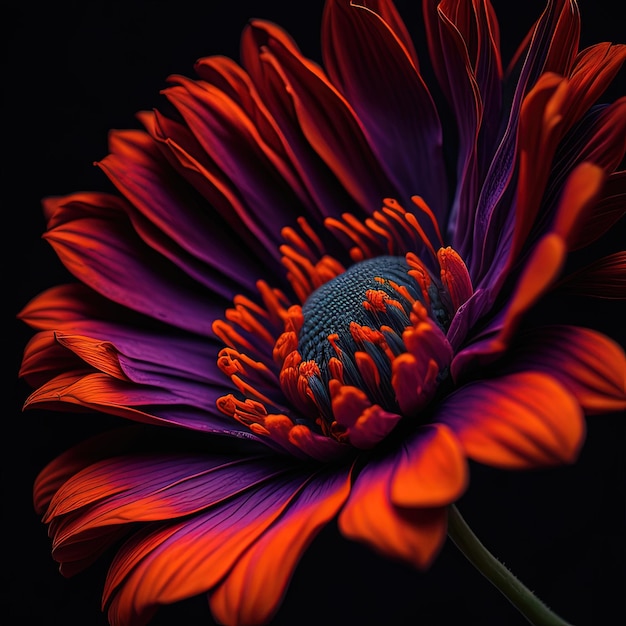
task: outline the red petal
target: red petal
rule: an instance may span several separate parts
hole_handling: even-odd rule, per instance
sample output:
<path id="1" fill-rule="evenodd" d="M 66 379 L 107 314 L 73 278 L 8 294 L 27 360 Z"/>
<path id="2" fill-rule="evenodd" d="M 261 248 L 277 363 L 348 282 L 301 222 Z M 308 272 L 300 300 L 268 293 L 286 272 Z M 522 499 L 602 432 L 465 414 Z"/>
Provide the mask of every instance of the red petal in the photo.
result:
<path id="1" fill-rule="evenodd" d="M 512 338 L 523 316 L 528 310 L 546 291 L 551 285 L 561 269 L 565 260 L 566 252 L 564 241 L 557 234 L 551 233 L 542 238 L 535 247 L 530 258 L 525 267 L 514 292 L 504 313 L 504 317 L 497 329 L 497 334 L 489 336 L 485 339 L 478 342 L 459 352 L 452 361 L 451 370 L 454 379 L 458 380 L 462 377 L 462 373 L 469 370 L 475 362 L 484 363 L 492 361 L 495 357 L 503 352 Z"/>
<path id="2" fill-rule="evenodd" d="M 592 213 L 596 203 L 595 201 L 601 190 L 606 178 L 606 174 L 603 169 L 589 162 L 583 162 L 572 171 L 566 181 L 558 205 L 554 223 L 551 230 L 557 234 L 566 242 L 568 249 L 572 249 L 575 238 L 575 230 L 587 220 L 587 214 Z"/>
<path id="3" fill-rule="evenodd" d="M 290 504 L 310 481 L 311 474 L 299 473 L 287 477 L 279 476 L 242 494 L 229 499 L 202 513 L 181 520 L 178 524 L 161 526 L 148 526 L 146 531 L 136 534 L 121 548 L 113 562 L 106 581 L 103 602 L 108 607 L 111 624 L 145 624 L 157 605 L 167 604 L 205 592 L 221 582 L 250 546 L 255 544 L 289 508 Z"/>
<path id="4" fill-rule="evenodd" d="M 291 106 L 297 118 L 301 131 L 313 148 L 360 206 L 370 211 L 372 206 L 378 206 L 383 198 L 388 195 L 389 183 L 362 130 L 354 111 L 318 66 L 301 55 L 298 49 L 282 30 L 268 22 L 254 19 L 242 37 L 242 53 L 245 65 L 251 65 L 250 72 L 254 77 L 253 66 L 259 62 L 261 48 L 263 62 L 273 63 L 274 69 L 282 74 L 285 90 L 291 99 Z"/>
<path id="5" fill-rule="evenodd" d="M 193 281 L 182 271 L 144 243 L 133 228 L 128 218 L 120 208 L 120 200 L 112 196 L 100 195 L 87 197 L 83 194 L 48 201 L 56 207 L 53 219 L 54 226 L 44 236 L 52 245 L 65 266 L 80 280 L 104 296 L 133 310 L 185 329 L 211 336 L 211 323 L 224 309 L 218 305 L 219 297 L 211 304 L 198 295 L 197 283 Z M 232 294 L 232 285 L 228 293 Z"/>
<path id="6" fill-rule="evenodd" d="M 588 213 L 585 218 L 584 222 L 578 224 L 570 237 L 571 241 L 570 248 L 575 251 L 594 242 L 611 229 L 626 213 L 626 171 L 618 171 L 609 175 L 603 189 L 601 198 Z"/>
<path id="7" fill-rule="evenodd" d="M 139 437 L 140 430 L 138 426 L 133 425 L 122 429 L 118 429 L 95 436 L 69 449 L 48 464 L 38 475 L 34 485 L 34 502 L 37 513 L 42 514 L 48 506 L 54 494 L 70 477 L 86 467 L 107 457 L 123 453 L 133 446 Z"/>

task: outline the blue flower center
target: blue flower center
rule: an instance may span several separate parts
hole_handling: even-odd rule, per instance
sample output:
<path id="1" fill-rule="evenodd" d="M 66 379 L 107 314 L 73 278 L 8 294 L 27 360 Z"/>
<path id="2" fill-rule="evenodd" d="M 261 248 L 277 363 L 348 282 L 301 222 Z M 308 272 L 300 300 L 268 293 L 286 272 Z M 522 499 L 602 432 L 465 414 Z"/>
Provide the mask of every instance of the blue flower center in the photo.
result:
<path id="1" fill-rule="evenodd" d="M 415 299 L 426 305 L 421 289 L 409 273 L 410 268 L 403 256 L 382 256 L 356 263 L 343 273 L 320 287 L 308 297 L 302 308 L 304 322 L 298 336 L 298 349 L 303 361 L 315 361 L 321 374 L 308 381 L 320 407 L 328 404 L 327 386 L 331 376 L 330 360 L 334 358 L 342 362 L 344 383 L 365 390 L 372 400 L 388 411 L 397 411 L 398 407 L 391 384 L 391 366 L 390 353 L 396 355 L 406 351 L 401 334 L 411 325 L 410 316 Z M 435 278 L 429 293 L 430 302 L 427 307 L 434 321 L 444 330 L 448 322 L 448 313 L 441 301 Z M 380 384 L 373 388 L 371 382 L 365 378 L 355 358 L 357 352 L 365 353 L 372 359 L 379 373 Z M 330 406 L 321 413 L 331 414 Z M 376 335 L 377 341 L 367 338 Z"/>

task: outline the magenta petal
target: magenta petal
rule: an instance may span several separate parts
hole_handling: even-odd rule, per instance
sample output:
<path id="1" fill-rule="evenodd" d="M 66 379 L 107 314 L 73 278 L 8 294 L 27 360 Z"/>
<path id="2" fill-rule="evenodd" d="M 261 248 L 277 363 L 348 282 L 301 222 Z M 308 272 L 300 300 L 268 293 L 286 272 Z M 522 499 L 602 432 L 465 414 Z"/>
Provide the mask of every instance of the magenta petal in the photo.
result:
<path id="1" fill-rule="evenodd" d="M 224 308 L 216 301 L 210 302 L 197 290 L 197 284 L 167 260 L 145 245 L 139 238 L 120 209 L 120 201 L 116 198 L 98 194 L 90 205 L 81 200 L 82 216 L 70 215 L 68 221 L 57 225 L 46 233 L 45 238 L 51 243 L 69 271 L 96 291 L 113 301 L 139 312 L 174 326 L 206 335 L 212 335 L 212 321 Z M 53 201 L 61 212 L 64 205 L 73 203 L 71 197 Z"/>
<path id="2" fill-rule="evenodd" d="M 145 133 L 137 131 L 118 132 L 110 134 L 109 142 L 111 153 L 103 159 L 98 164 L 129 202 L 126 209 L 133 224 L 144 241 L 178 265 L 190 275 L 219 291 L 233 292 L 244 287 L 249 291 L 254 290 L 254 283 L 247 278 L 246 268 L 254 263 L 255 258 L 245 247 L 237 246 L 238 236 L 220 220 L 211 207 L 200 202 L 197 195 L 187 187 L 163 157 L 156 143 Z M 266 246 L 266 252 L 276 250 L 275 241 Z"/>
<path id="3" fill-rule="evenodd" d="M 324 63 L 331 79 L 340 89 L 359 117 L 373 148 L 389 177 L 394 182 L 404 201 L 418 193 L 444 221 L 447 184 L 442 155 L 442 133 L 439 118 L 431 96 L 407 49 L 388 23 L 371 9 L 342 2 L 329 2 L 326 6 L 323 23 Z"/>

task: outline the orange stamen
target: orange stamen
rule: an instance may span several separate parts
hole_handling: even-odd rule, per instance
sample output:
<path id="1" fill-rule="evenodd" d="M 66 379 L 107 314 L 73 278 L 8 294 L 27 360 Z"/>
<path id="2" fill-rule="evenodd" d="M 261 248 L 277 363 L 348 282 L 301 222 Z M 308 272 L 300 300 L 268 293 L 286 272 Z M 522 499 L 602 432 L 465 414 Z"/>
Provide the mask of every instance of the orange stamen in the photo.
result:
<path id="1" fill-rule="evenodd" d="M 432 280 L 428 271 L 417 256 L 414 253 L 408 252 L 405 258 L 410 268 L 413 268 L 408 271 L 408 273 L 416 282 L 420 288 L 425 304 L 430 307 L 431 303 L 429 293 L 429 289 L 432 283 Z"/>
<path id="2" fill-rule="evenodd" d="M 289 301 L 285 295 L 280 290 L 271 288 L 265 281 L 260 280 L 255 284 L 261 295 L 264 304 L 273 321 L 276 323 L 283 321 L 287 311 L 284 305 L 289 305 Z"/>
<path id="3" fill-rule="evenodd" d="M 251 343 L 246 340 L 243 336 L 236 332 L 234 328 L 223 320 L 218 319 L 213 322 L 212 326 L 212 330 L 221 341 L 228 346 L 234 348 L 241 346 L 250 351 L 255 351 L 255 350 Z"/>
<path id="4" fill-rule="evenodd" d="M 306 278 L 299 267 L 289 257 L 283 256 L 281 260 L 288 271 L 287 277 L 293 288 L 299 300 L 304 303 L 313 290 L 311 285 Z"/>
<path id="5" fill-rule="evenodd" d="M 383 313 L 386 311 L 386 302 L 389 298 L 387 293 L 381 290 L 370 290 L 365 291 L 366 301 L 363 301 L 363 307 L 370 311 L 375 312 L 375 311 Z"/>
<path id="6" fill-rule="evenodd" d="M 310 262 L 315 262 L 316 257 L 302 237 L 291 227 L 284 227 L 281 231 L 281 236 L 293 246 L 297 248 L 308 258 Z"/>
<path id="7" fill-rule="evenodd" d="M 445 248 L 440 248 L 437 253 L 437 257 L 440 265 L 442 282 L 450 295 L 454 309 L 456 310 L 465 302 L 470 298 L 473 293 L 473 289 L 469 273 L 463 261 L 456 251 L 450 247 Z"/>
<path id="8" fill-rule="evenodd" d="M 406 213 L 405 218 L 410 225 L 415 229 L 423 243 L 424 243 L 433 256 L 436 257 L 436 253 L 434 248 L 432 244 L 414 214 L 410 213 Z"/>
<path id="9" fill-rule="evenodd" d="M 225 312 L 226 319 L 237 324 L 246 331 L 253 334 L 261 339 L 271 346 L 274 344 L 274 336 L 261 324 L 260 324 L 257 318 L 251 314 L 249 310 L 243 306 L 239 305 L 234 309 L 227 309 Z"/>
<path id="10" fill-rule="evenodd" d="M 395 282 L 396 281 L 389 280 L 388 283 L 392 288 L 404 298 L 412 304 L 415 299 L 411 295 L 406 287 Z"/>
<path id="11" fill-rule="evenodd" d="M 339 334 L 334 333 L 327 336 L 327 339 L 333 348 L 338 357 L 341 357 L 342 353 L 341 349 L 338 345 L 339 338 Z"/>
<path id="12" fill-rule="evenodd" d="M 383 212 L 379 211 L 375 211 L 372 216 L 378 221 L 383 224 L 385 229 L 389 234 L 389 235 L 396 244 L 400 248 L 404 247 L 404 242 L 401 235 L 392 223 Z"/>
<path id="13" fill-rule="evenodd" d="M 340 381 L 343 385 L 344 381 L 344 368 L 343 364 L 339 359 L 335 357 L 331 357 L 328 362 L 328 366 L 330 373 L 330 378 Z"/>
<path id="14" fill-rule="evenodd" d="M 384 228 L 379 225 L 375 220 L 371 218 L 366 218 L 365 223 L 369 229 L 381 236 L 385 238 L 387 242 L 387 251 L 390 255 L 394 253 L 395 249 L 395 240 L 393 234 Z"/>
<path id="15" fill-rule="evenodd" d="M 231 381 L 236 385 L 240 392 L 247 396 L 251 396 L 257 399 L 266 404 L 273 405 L 273 401 L 265 395 L 260 392 L 252 385 L 245 381 L 237 375 L 231 375 Z"/>
<path id="16" fill-rule="evenodd" d="M 376 390 L 380 385 L 380 373 L 374 361 L 370 355 L 362 351 L 356 351 L 354 356 L 357 367 L 366 385 L 372 390 Z"/>
<path id="17" fill-rule="evenodd" d="M 324 222 L 327 228 L 337 230 L 343 233 L 355 243 L 357 248 L 364 257 L 365 258 L 370 258 L 374 256 L 368 245 L 364 242 L 355 229 L 348 224 L 333 217 L 327 217 Z M 349 217 L 353 217 L 346 213 L 341 216 L 345 220 Z"/>

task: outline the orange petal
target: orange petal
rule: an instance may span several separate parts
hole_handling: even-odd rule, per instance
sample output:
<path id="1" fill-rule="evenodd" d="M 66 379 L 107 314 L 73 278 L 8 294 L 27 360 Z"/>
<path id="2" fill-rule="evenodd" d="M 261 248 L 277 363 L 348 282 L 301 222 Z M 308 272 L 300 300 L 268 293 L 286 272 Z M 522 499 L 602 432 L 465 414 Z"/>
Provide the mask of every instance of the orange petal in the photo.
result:
<path id="1" fill-rule="evenodd" d="M 422 569 L 428 568 L 444 542 L 446 535 L 446 508 L 423 508 L 415 509 L 395 506 L 390 498 L 390 485 L 398 464 L 399 458 L 387 458 L 377 462 L 373 461 L 361 472 L 357 479 L 349 499 L 338 518 L 340 531 L 348 538 L 365 543 L 384 556 L 402 560 Z"/>
<path id="2" fill-rule="evenodd" d="M 504 325 L 497 337 L 497 341 L 502 344 L 507 344 L 516 328 L 522 316 L 545 292 L 555 279 L 562 267 L 566 256 L 566 250 L 564 240 L 553 232 L 542 238 L 538 243 L 525 267 L 516 287 L 508 308 L 505 314 Z"/>
<path id="3" fill-rule="evenodd" d="M 456 500 L 466 488 L 469 476 L 465 455 L 461 445 L 451 430 L 443 424 L 432 424 L 422 428 L 405 444 L 402 456 L 393 474 L 391 486 L 391 499 L 395 505 L 407 507 L 433 507 L 444 506 Z"/>
<path id="4" fill-rule="evenodd" d="M 572 394 L 562 385 L 549 375 L 538 372 L 522 372 L 495 379 L 468 384 L 446 399 L 439 408 L 439 414 L 436 419 L 450 426 L 460 441 L 468 456 L 477 461 L 497 467 L 512 469 L 541 467 L 575 462 L 585 437 L 585 425 L 581 408 Z"/>
<path id="5" fill-rule="evenodd" d="M 511 364 L 511 371 L 530 370 L 541 370 L 559 380 L 575 397 L 587 414 L 602 413 L 626 409 L 626 356 L 623 349 L 617 343 L 600 333 L 589 329 L 570 326 L 551 326 L 527 332 L 520 337 L 519 346 L 512 355 Z"/>

